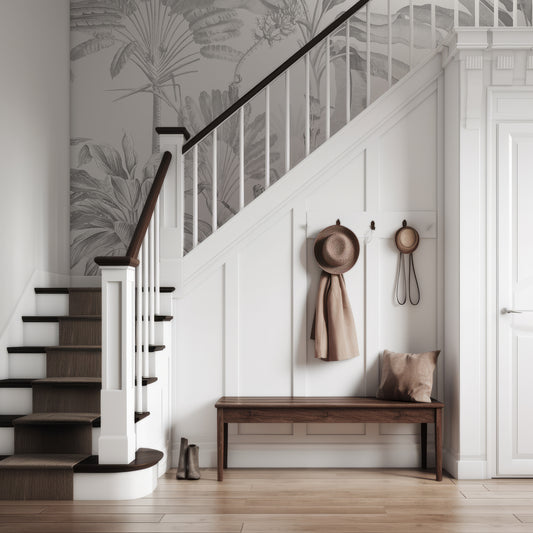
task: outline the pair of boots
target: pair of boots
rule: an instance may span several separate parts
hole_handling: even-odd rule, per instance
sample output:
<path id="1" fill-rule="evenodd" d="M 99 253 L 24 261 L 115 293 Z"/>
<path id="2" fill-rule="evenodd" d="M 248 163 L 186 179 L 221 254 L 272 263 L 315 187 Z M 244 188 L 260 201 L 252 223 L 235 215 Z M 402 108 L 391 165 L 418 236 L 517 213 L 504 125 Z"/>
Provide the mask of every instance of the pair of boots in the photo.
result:
<path id="1" fill-rule="evenodd" d="M 179 458 L 176 479 L 183 480 L 183 479 L 196 480 L 200 479 L 199 458 L 199 447 L 193 444 L 189 445 L 187 438 L 181 438 Z"/>

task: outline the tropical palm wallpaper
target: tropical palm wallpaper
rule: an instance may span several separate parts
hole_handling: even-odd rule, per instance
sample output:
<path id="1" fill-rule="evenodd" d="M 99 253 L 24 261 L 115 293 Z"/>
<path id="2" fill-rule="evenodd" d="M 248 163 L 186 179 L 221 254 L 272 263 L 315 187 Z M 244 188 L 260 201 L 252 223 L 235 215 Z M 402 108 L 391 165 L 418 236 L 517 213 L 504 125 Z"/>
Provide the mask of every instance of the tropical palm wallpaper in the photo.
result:
<path id="1" fill-rule="evenodd" d="M 355 0 L 71 0 L 71 266 L 73 275 L 96 275 L 98 271 L 93 259 L 96 255 L 121 255 L 125 251 L 159 163 L 156 126 L 184 126 L 194 135 L 351 5 Z M 371 102 L 388 89 L 388 18 L 386 0 L 372 0 L 370 19 L 364 11 L 350 19 L 349 62 L 347 66 L 345 26 L 332 36 L 330 49 L 331 133 L 345 125 L 347 112 L 352 118 L 367 106 L 367 28 L 370 28 L 371 53 L 369 69 Z M 413 9 L 414 51 L 408 46 L 411 26 L 409 0 L 391 0 L 393 56 L 391 78 L 394 84 L 437 43 L 446 37 L 453 25 L 453 0 L 439 0 L 435 12 L 435 34 L 431 28 L 431 4 L 416 1 Z M 218 160 L 217 222 L 220 226 L 238 211 L 239 146 L 237 116 L 233 116 L 218 128 L 217 142 Z M 264 191 L 265 107 L 264 93 L 260 93 L 244 108 L 245 132 L 245 202 L 248 203 Z M 284 171 L 285 93 L 283 78 L 270 88 L 270 183 L 280 178 Z M 311 147 L 315 147 L 324 141 L 326 47 L 318 46 L 311 52 Z M 291 69 L 291 167 L 303 158 L 305 151 L 304 65 L 302 60 Z M 211 234 L 212 190 L 212 137 L 199 143 L 199 240 Z M 186 248 L 191 248 L 192 218 L 192 157 L 185 155 L 186 186 Z M 474 25 L 474 0 L 461 0 L 460 25 Z M 518 0 L 520 24 L 531 25 L 531 1 Z M 499 15 L 501 25 L 509 25 L 513 0 L 500 0 Z M 480 25 L 492 25 L 493 15 L 491 2 L 481 2 Z M 350 86 L 346 85 L 346 72 L 350 72 Z"/>

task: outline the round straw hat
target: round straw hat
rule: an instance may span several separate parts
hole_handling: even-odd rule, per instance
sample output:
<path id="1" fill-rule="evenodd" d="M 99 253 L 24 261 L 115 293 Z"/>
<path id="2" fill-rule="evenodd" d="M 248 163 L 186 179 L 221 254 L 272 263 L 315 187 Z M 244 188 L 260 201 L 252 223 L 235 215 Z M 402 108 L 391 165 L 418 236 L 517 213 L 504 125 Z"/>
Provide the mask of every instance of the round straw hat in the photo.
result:
<path id="1" fill-rule="evenodd" d="M 399 229 L 398 229 L 395 235 L 395 242 L 397 247 L 400 252 L 406 254 L 410 254 L 414 252 L 418 246 L 419 242 L 419 235 L 417 231 L 412 227 L 404 225 Z"/>
<path id="2" fill-rule="evenodd" d="M 315 241 L 314 250 L 315 257 L 320 267 L 326 272 L 333 274 L 343 274 L 352 268 L 355 264 L 358 258 L 360 248 L 358 240 L 356 236 L 351 230 L 344 226 L 340 225 L 340 220 L 337 224 L 328 227 L 322 230 L 318 235 Z"/>

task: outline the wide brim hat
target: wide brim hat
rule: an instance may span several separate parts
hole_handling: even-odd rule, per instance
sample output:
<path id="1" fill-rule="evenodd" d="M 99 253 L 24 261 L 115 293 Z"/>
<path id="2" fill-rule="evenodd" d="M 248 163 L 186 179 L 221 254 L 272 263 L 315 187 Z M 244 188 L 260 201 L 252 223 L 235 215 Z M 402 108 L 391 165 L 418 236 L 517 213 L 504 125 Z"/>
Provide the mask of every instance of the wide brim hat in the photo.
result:
<path id="1" fill-rule="evenodd" d="M 315 240 L 314 249 L 315 258 L 320 267 L 326 272 L 332 274 L 343 274 L 352 268 L 355 264 L 358 258 L 360 249 L 359 242 L 355 234 L 347 227 L 341 225 L 339 220 L 337 224 L 327 227 L 320 232 Z"/>
<path id="2" fill-rule="evenodd" d="M 400 252 L 406 254 L 410 254 L 415 251 L 419 244 L 419 234 L 416 229 L 410 226 L 404 225 L 396 231 L 395 238 L 395 242 L 396 246 Z"/>

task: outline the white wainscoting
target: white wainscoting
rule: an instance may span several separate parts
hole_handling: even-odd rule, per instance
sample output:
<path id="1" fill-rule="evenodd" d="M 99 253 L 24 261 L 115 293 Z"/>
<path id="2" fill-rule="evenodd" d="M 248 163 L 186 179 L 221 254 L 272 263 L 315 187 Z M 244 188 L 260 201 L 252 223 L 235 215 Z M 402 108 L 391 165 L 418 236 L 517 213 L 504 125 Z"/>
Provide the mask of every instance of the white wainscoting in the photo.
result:
<path id="1" fill-rule="evenodd" d="M 216 465 L 216 415 L 214 403 L 221 395 L 324 396 L 375 395 L 379 377 L 379 354 L 384 349 L 418 352 L 442 348 L 443 339 L 442 132 L 442 79 L 434 77 L 412 94 L 409 101 L 384 119 L 363 139 L 334 171 L 326 169 L 320 179 L 300 191 L 274 219 L 264 219 L 248 237 L 226 248 L 218 265 L 177 294 L 175 328 L 176 355 L 173 370 L 173 464 L 177 463 L 180 436 L 200 446 L 201 466 Z M 420 463 L 418 425 L 312 424 L 253 424 L 230 427 L 229 466 L 415 466 Z M 338 219 L 357 234 L 362 249 L 357 264 L 345 277 L 355 319 L 361 356 L 344 362 L 324 362 L 315 359 L 313 341 L 309 340 L 319 271 L 313 256 L 314 239 L 318 231 Z M 393 297 L 397 258 L 393 235 L 404 219 L 419 230 L 422 241 L 414 257 L 422 295 L 420 306 L 398 306 Z M 443 399 L 443 357 L 441 353 L 433 395 Z M 372 219 L 377 230 L 369 230 Z"/>

